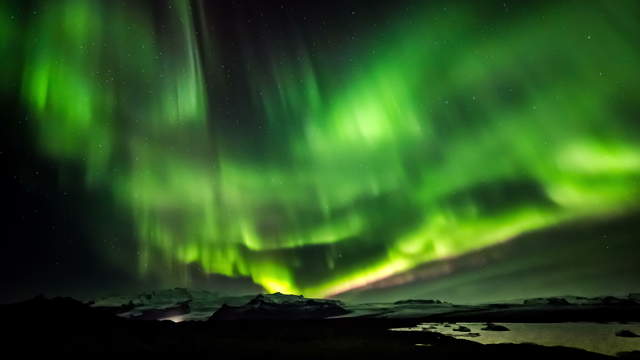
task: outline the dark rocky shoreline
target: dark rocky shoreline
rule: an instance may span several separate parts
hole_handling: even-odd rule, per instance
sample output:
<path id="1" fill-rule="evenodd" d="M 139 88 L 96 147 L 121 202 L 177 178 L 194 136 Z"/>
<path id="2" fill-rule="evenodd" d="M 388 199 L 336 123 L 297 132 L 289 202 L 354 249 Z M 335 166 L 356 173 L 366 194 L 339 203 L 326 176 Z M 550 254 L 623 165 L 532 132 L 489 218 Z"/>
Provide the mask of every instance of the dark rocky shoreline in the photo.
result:
<path id="1" fill-rule="evenodd" d="M 548 347 L 531 344 L 497 344 L 485 345 L 428 331 L 405 333 L 388 331 L 392 328 L 411 326 L 424 319 L 447 318 L 446 313 L 422 318 L 348 317 L 321 318 L 329 314 L 346 312 L 338 302 L 326 302 L 298 297 L 292 300 L 272 300 L 273 295 L 260 295 L 245 305 L 251 309 L 260 309 L 258 318 L 251 318 L 242 306 L 224 308 L 207 321 L 187 321 L 176 323 L 169 321 L 152 321 L 118 316 L 108 309 L 96 307 L 68 298 L 38 298 L 15 304 L 0 305 L 0 311 L 7 334 L 4 338 L 5 350 L 20 352 L 103 351 L 164 352 L 168 351 L 199 352 L 236 357 L 279 357 L 336 358 L 356 356 L 384 357 L 391 356 L 415 356 L 474 359 L 540 358 L 546 356 L 556 356 L 584 359 L 606 359 L 612 357 L 583 350 L 561 347 Z M 607 311 L 595 312 L 597 318 L 619 318 L 626 314 L 631 322 L 637 316 L 640 306 L 627 304 L 623 309 L 618 305 L 610 305 Z M 465 313 L 471 318 L 486 318 L 489 313 L 478 311 L 452 312 L 447 319 L 463 319 Z M 541 311 L 541 317 L 567 315 L 561 311 Z M 530 305 L 526 305 L 523 320 L 534 315 Z M 583 312 L 570 312 L 572 316 L 594 314 L 592 310 Z M 287 319 L 287 310 L 297 315 L 297 320 Z M 637 358 L 638 352 L 621 355 L 626 358 Z M 298 317 L 303 312 L 317 316 Z M 277 315 L 264 317 L 270 311 Z M 328 313 L 317 312 L 324 308 Z M 511 317 L 515 317 L 516 311 L 512 311 Z M 418 305 L 435 305 L 427 303 Z"/>

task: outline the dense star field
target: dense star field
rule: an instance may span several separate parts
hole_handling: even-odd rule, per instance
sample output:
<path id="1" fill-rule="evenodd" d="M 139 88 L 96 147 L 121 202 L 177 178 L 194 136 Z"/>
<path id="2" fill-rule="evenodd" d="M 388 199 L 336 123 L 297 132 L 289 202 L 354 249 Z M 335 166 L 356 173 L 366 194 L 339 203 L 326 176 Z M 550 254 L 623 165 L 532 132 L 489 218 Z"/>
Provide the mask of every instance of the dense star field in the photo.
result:
<path id="1" fill-rule="evenodd" d="M 10 130 L 11 151 L 31 153 L 47 168 L 46 191 L 51 213 L 70 208 L 71 228 L 84 223 L 83 237 L 74 241 L 90 245 L 90 254 L 103 263 L 100 278 L 112 272 L 144 284 L 190 286 L 205 275 L 237 278 L 268 291 L 330 297 L 379 283 L 391 287 L 420 277 L 407 275 L 435 261 L 451 261 L 531 232 L 636 213 L 640 202 L 640 34 L 638 1 L 399 1 L 386 4 L 266 1 L 57 1 L 0 2 L 0 50 L 4 62 L 0 93 L 13 108 Z M 35 252 L 40 237 L 51 237 L 48 247 L 65 249 L 59 258 L 84 256 L 67 243 L 68 234 L 48 235 L 43 231 L 28 245 L 6 245 L 12 257 L 23 251 Z M 630 262 L 629 257 L 598 259 L 601 249 L 591 246 L 586 266 Z M 635 236 L 617 243 L 618 253 L 639 248 Z M 68 266 L 56 281 L 84 270 Z M 530 260 L 530 253 L 511 254 L 519 264 Z M 536 258 L 555 251 L 547 240 Z M 27 172 L 13 178 L 21 189 Z M 617 289 L 639 284 L 628 278 Z M 15 169 L 32 168 L 19 164 L 23 157 L 13 161 Z M 76 193 L 72 208 L 65 196 Z M 22 236 L 12 227 L 13 243 Z M 566 281 L 585 281 L 572 275 Z"/>

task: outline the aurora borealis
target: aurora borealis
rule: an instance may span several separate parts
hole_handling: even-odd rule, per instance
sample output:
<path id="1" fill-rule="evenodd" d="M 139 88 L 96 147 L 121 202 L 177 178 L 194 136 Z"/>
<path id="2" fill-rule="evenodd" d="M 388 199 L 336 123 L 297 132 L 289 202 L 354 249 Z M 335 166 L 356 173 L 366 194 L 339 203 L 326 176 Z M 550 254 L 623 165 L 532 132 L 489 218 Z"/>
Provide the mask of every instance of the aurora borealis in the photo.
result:
<path id="1" fill-rule="evenodd" d="M 26 112 L 35 149 L 71 177 L 81 177 L 86 192 L 101 191 L 109 195 L 87 207 L 115 206 L 132 223 L 136 264 L 124 264 L 95 233 L 94 248 L 117 266 L 130 268 L 132 278 L 160 278 L 172 285 L 189 285 L 192 265 L 206 273 L 248 278 L 268 291 L 329 297 L 404 273 L 435 260 L 452 259 L 535 230 L 634 211 L 640 204 L 640 48 L 639 3 L 635 1 L 445 2 L 403 2 L 376 6 L 320 5 L 292 5 L 316 11 L 303 18 L 278 2 L 223 3 L 181 0 L 152 2 L 61 0 L 32 2 L 26 10 L 16 4 L 0 4 L 0 47 L 11 75 L 0 81 L 4 93 L 15 91 Z"/>

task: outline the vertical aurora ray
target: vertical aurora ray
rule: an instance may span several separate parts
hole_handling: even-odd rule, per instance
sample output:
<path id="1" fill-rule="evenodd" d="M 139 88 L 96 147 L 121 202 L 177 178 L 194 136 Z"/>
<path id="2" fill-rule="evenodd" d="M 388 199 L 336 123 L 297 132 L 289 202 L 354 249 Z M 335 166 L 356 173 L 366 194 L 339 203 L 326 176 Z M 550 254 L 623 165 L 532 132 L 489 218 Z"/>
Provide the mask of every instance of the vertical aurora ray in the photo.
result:
<path id="1" fill-rule="evenodd" d="M 25 102 L 34 116 L 36 135 L 43 151 L 57 161 L 83 164 L 88 187 L 108 187 L 117 203 L 135 219 L 139 249 L 139 275 L 165 277 L 169 283 L 188 283 L 190 264 L 196 264 L 208 273 L 248 277 L 268 290 L 319 296 L 335 294 L 408 270 L 429 261 L 454 256 L 513 238 L 525 232 L 581 218 L 624 212 L 640 203 L 640 134 L 634 122 L 640 101 L 639 48 L 631 40 L 640 30 L 631 15 L 639 8 L 635 2 L 541 5 L 511 21 L 485 19 L 474 5 L 457 5 L 442 14 L 429 7 L 369 34 L 371 41 L 353 50 L 355 60 L 336 69 L 335 52 L 309 50 L 297 36 L 267 45 L 267 57 L 245 57 L 247 95 L 233 105 L 247 107 L 252 120 L 240 131 L 230 131 L 222 110 L 211 104 L 227 90 L 207 87 L 207 70 L 218 65 L 203 61 L 200 48 L 214 54 L 221 49 L 208 40 L 217 34 L 197 37 L 195 19 L 188 1 L 171 1 L 156 20 L 145 7 L 116 2 L 64 1 L 42 4 L 41 16 L 32 19 L 24 55 L 23 90 Z M 0 20 L 0 37 L 18 36 L 7 21 Z M 255 49 L 248 40 L 242 49 L 249 54 Z"/>
<path id="2" fill-rule="evenodd" d="M 213 208 L 211 161 L 211 145 L 206 130 L 207 105 L 198 52 L 188 2 L 176 1 L 167 13 L 162 28 L 156 29 L 142 8 L 119 2 L 93 2 L 69 0 L 53 4 L 43 4 L 30 36 L 31 42 L 27 51 L 24 80 L 25 98 L 36 116 L 41 146 L 50 155 L 64 161 L 84 163 L 86 170 L 87 187 L 106 186 L 112 188 L 114 196 L 131 214 L 138 226 L 140 269 L 142 274 L 162 268 L 173 274 L 174 254 L 168 253 L 178 227 L 189 225 L 188 220 L 200 228 L 212 228 Z M 175 209 L 176 205 L 188 204 L 190 208 Z M 174 137 L 175 133 L 186 133 L 189 137 Z M 165 252 L 157 253 L 158 247 L 164 247 Z M 180 255 L 185 251 L 177 247 Z"/>

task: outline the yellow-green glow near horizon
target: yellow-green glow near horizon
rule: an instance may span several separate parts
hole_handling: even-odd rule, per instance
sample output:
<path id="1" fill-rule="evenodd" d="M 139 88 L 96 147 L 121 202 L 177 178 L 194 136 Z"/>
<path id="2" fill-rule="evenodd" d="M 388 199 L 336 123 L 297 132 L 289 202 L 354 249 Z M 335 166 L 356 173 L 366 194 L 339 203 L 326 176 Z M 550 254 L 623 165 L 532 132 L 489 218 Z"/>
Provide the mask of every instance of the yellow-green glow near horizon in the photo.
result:
<path id="1" fill-rule="evenodd" d="M 120 2 L 65 0 L 42 3 L 21 36 L 1 6 L 0 40 L 25 41 L 22 86 L 24 102 L 33 115 L 35 135 L 43 152 L 62 163 L 80 164 L 85 171 L 87 189 L 108 188 L 115 202 L 134 219 L 139 252 L 138 276 L 164 276 L 168 282 L 189 283 L 189 264 L 197 264 L 207 273 L 249 277 L 267 290 L 318 296 L 333 295 L 411 269 L 426 262 L 454 256 L 507 240 L 525 232 L 584 218 L 623 212 L 640 204 L 640 126 L 636 125 L 640 101 L 640 49 L 634 41 L 639 29 L 635 18 L 640 4 L 633 1 L 568 2 L 539 5 L 511 20 L 484 19 L 475 6 L 452 5 L 445 13 L 429 8 L 389 20 L 391 25 L 368 30 L 370 41 L 359 44 L 349 65 L 332 60 L 341 55 L 325 51 L 309 52 L 300 44 L 296 56 L 275 46 L 267 58 L 246 58 L 246 94 L 233 105 L 247 108 L 253 119 L 227 119 L 215 97 L 225 96 L 228 90 L 207 76 L 221 67 L 216 56 L 204 62 L 202 49 L 215 55 L 225 47 L 197 34 L 197 8 L 184 1 L 171 1 L 163 11 L 160 28 L 148 9 Z"/>

